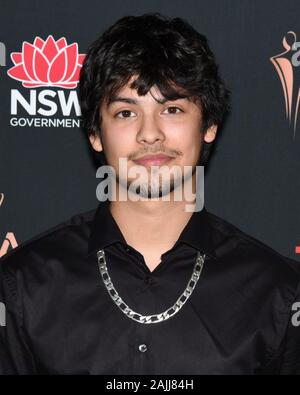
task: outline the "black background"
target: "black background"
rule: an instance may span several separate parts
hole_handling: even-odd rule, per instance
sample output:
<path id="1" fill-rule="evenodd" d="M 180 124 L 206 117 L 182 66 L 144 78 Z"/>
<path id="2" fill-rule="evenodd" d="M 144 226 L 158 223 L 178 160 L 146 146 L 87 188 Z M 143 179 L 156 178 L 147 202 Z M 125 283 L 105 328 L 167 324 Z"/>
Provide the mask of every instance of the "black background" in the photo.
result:
<path id="1" fill-rule="evenodd" d="M 300 120 L 295 136 L 285 117 L 284 98 L 279 78 L 269 58 L 283 51 L 282 38 L 290 29 L 300 36 L 299 16 L 300 12 L 300 2 L 296 0 L 283 1 L 275 0 L 185 0 L 161 1 L 106 0 L 24 1 L 1 1 L 0 24 L 0 41 L 6 45 L 6 66 L 0 68 L 0 191 L 6 195 L 0 210 L 0 247 L 8 231 L 13 231 L 19 244 L 37 234 L 81 211 L 92 209 L 98 204 L 95 193 L 98 181 L 95 176 L 96 169 L 92 160 L 91 152 L 82 132 L 76 128 L 20 128 L 10 126 L 10 89 L 17 89 L 25 94 L 29 90 L 7 75 L 7 70 L 14 65 L 10 58 L 10 52 L 20 52 L 23 41 L 33 42 L 36 36 L 45 38 L 51 33 L 55 39 L 65 36 L 69 43 L 77 42 L 81 53 L 85 53 L 89 44 L 120 17 L 127 15 L 138 15 L 148 12 L 160 12 L 168 16 L 179 16 L 187 20 L 200 32 L 206 35 L 220 65 L 221 73 L 232 93 L 232 113 L 225 126 L 219 133 L 216 148 L 206 173 L 205 190 L 205 202 L 207 209 L 236 225 L 247 233 L 259 239 L 285 255 L 299 259 L 295 252 L 295 246 L 300 244 L 300 162 L 299 158 L 300 138 Z M 300 67 L 294 69 L 295 75 L 300 75 Z"/>

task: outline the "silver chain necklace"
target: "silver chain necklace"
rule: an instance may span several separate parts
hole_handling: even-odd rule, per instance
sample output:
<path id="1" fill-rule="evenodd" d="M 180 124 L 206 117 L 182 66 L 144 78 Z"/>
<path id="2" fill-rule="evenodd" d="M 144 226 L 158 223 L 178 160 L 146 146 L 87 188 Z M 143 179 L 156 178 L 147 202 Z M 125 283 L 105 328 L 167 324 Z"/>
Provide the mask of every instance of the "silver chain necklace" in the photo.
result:
<path id="1" fill-rule="evenodd" d="M 192 275 L 184 291 L 174 304 L 173 306 L 161 313 L 152 315 L 142 315 L 132 310 L 122 299 L 119 295 L 114 286 L 109 275 L 106 263 L 105 253 L 104 250 L 99 250 L 97 253 L 99 270 L 103 281 L 106 288 L 113 301 L 126 316 L 133 320 L 143 324 L 152 324 L 164 321 L 175 315 L 183 306 L 192 294 L 197 283 L 201 275 L 205 259 L 205 254 L 201 255 L 199 251 L 197 251 L 197 256 Z"/>

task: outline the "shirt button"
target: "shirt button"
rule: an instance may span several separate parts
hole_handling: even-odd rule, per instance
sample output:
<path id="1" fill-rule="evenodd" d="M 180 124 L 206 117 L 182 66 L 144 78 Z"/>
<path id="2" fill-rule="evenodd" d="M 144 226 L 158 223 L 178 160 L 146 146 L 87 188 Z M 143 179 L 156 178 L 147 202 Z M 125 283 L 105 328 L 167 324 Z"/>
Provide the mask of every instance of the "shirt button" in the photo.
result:
<path id="1" fill-rule="evenodd" d="M 146 344 L 140 344 L 138 348 L 140 352 L 146 352 L 147 350 L 148 349 Z"/>
<path id="2" fill-rule="evenodd" d="M 129 247 L 125 247 L 125 249 L 127 253 L 131 253 L 131 249 Z"/>

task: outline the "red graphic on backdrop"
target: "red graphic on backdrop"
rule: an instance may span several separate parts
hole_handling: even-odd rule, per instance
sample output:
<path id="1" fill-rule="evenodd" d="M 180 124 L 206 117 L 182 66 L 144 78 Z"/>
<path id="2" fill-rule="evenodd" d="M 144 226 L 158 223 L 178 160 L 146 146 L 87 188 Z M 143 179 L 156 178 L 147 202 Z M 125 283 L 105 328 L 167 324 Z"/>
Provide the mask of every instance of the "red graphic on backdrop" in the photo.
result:
<path id="1" fill-rule="evenodd" d="M 73 43 L 68 45 L 66 39 L 63 37 L 56 41 L 51 34 L 45 41 L 39 37 L 36 37 L 33 44 L 24 41 L 22 47 L 22 52 L 16 52 L 11 54 L 11 58 L 15 65 L 7 71 L 8 75 L 15 80 L 22 81 L 22 85 L 27 88 L 47 86 L 48 87 L 61 87 L 69 89 L 76 88 L 79 81 L 79 74 L 85 54 L 78 54 L 78 43 Z"/>

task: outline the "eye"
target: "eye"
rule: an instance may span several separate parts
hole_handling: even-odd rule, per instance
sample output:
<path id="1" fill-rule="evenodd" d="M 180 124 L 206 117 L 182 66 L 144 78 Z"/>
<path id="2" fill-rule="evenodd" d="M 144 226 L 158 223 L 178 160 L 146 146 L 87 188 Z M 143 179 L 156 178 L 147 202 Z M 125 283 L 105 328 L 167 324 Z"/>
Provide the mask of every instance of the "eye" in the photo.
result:
<path id="1" fill-rule="evenodd" d="M 132 111 L 128 110 L 123 110 L 114 115 L 115 118 L 130 118 L 130 113 L 135 114 Z"/>
<path id="2" fill-rule="evenodd" d="M 171 107 L 168 107 L 165 111 L 167 110 L 169 114 L 177 114 L 181 112 L 183 112 L 179 107 L 173 106 L 169 106 Z M 178 111 L 175 110 L 180 110 Z M 170 110 L 172 111 L 169 111 Z"/>

